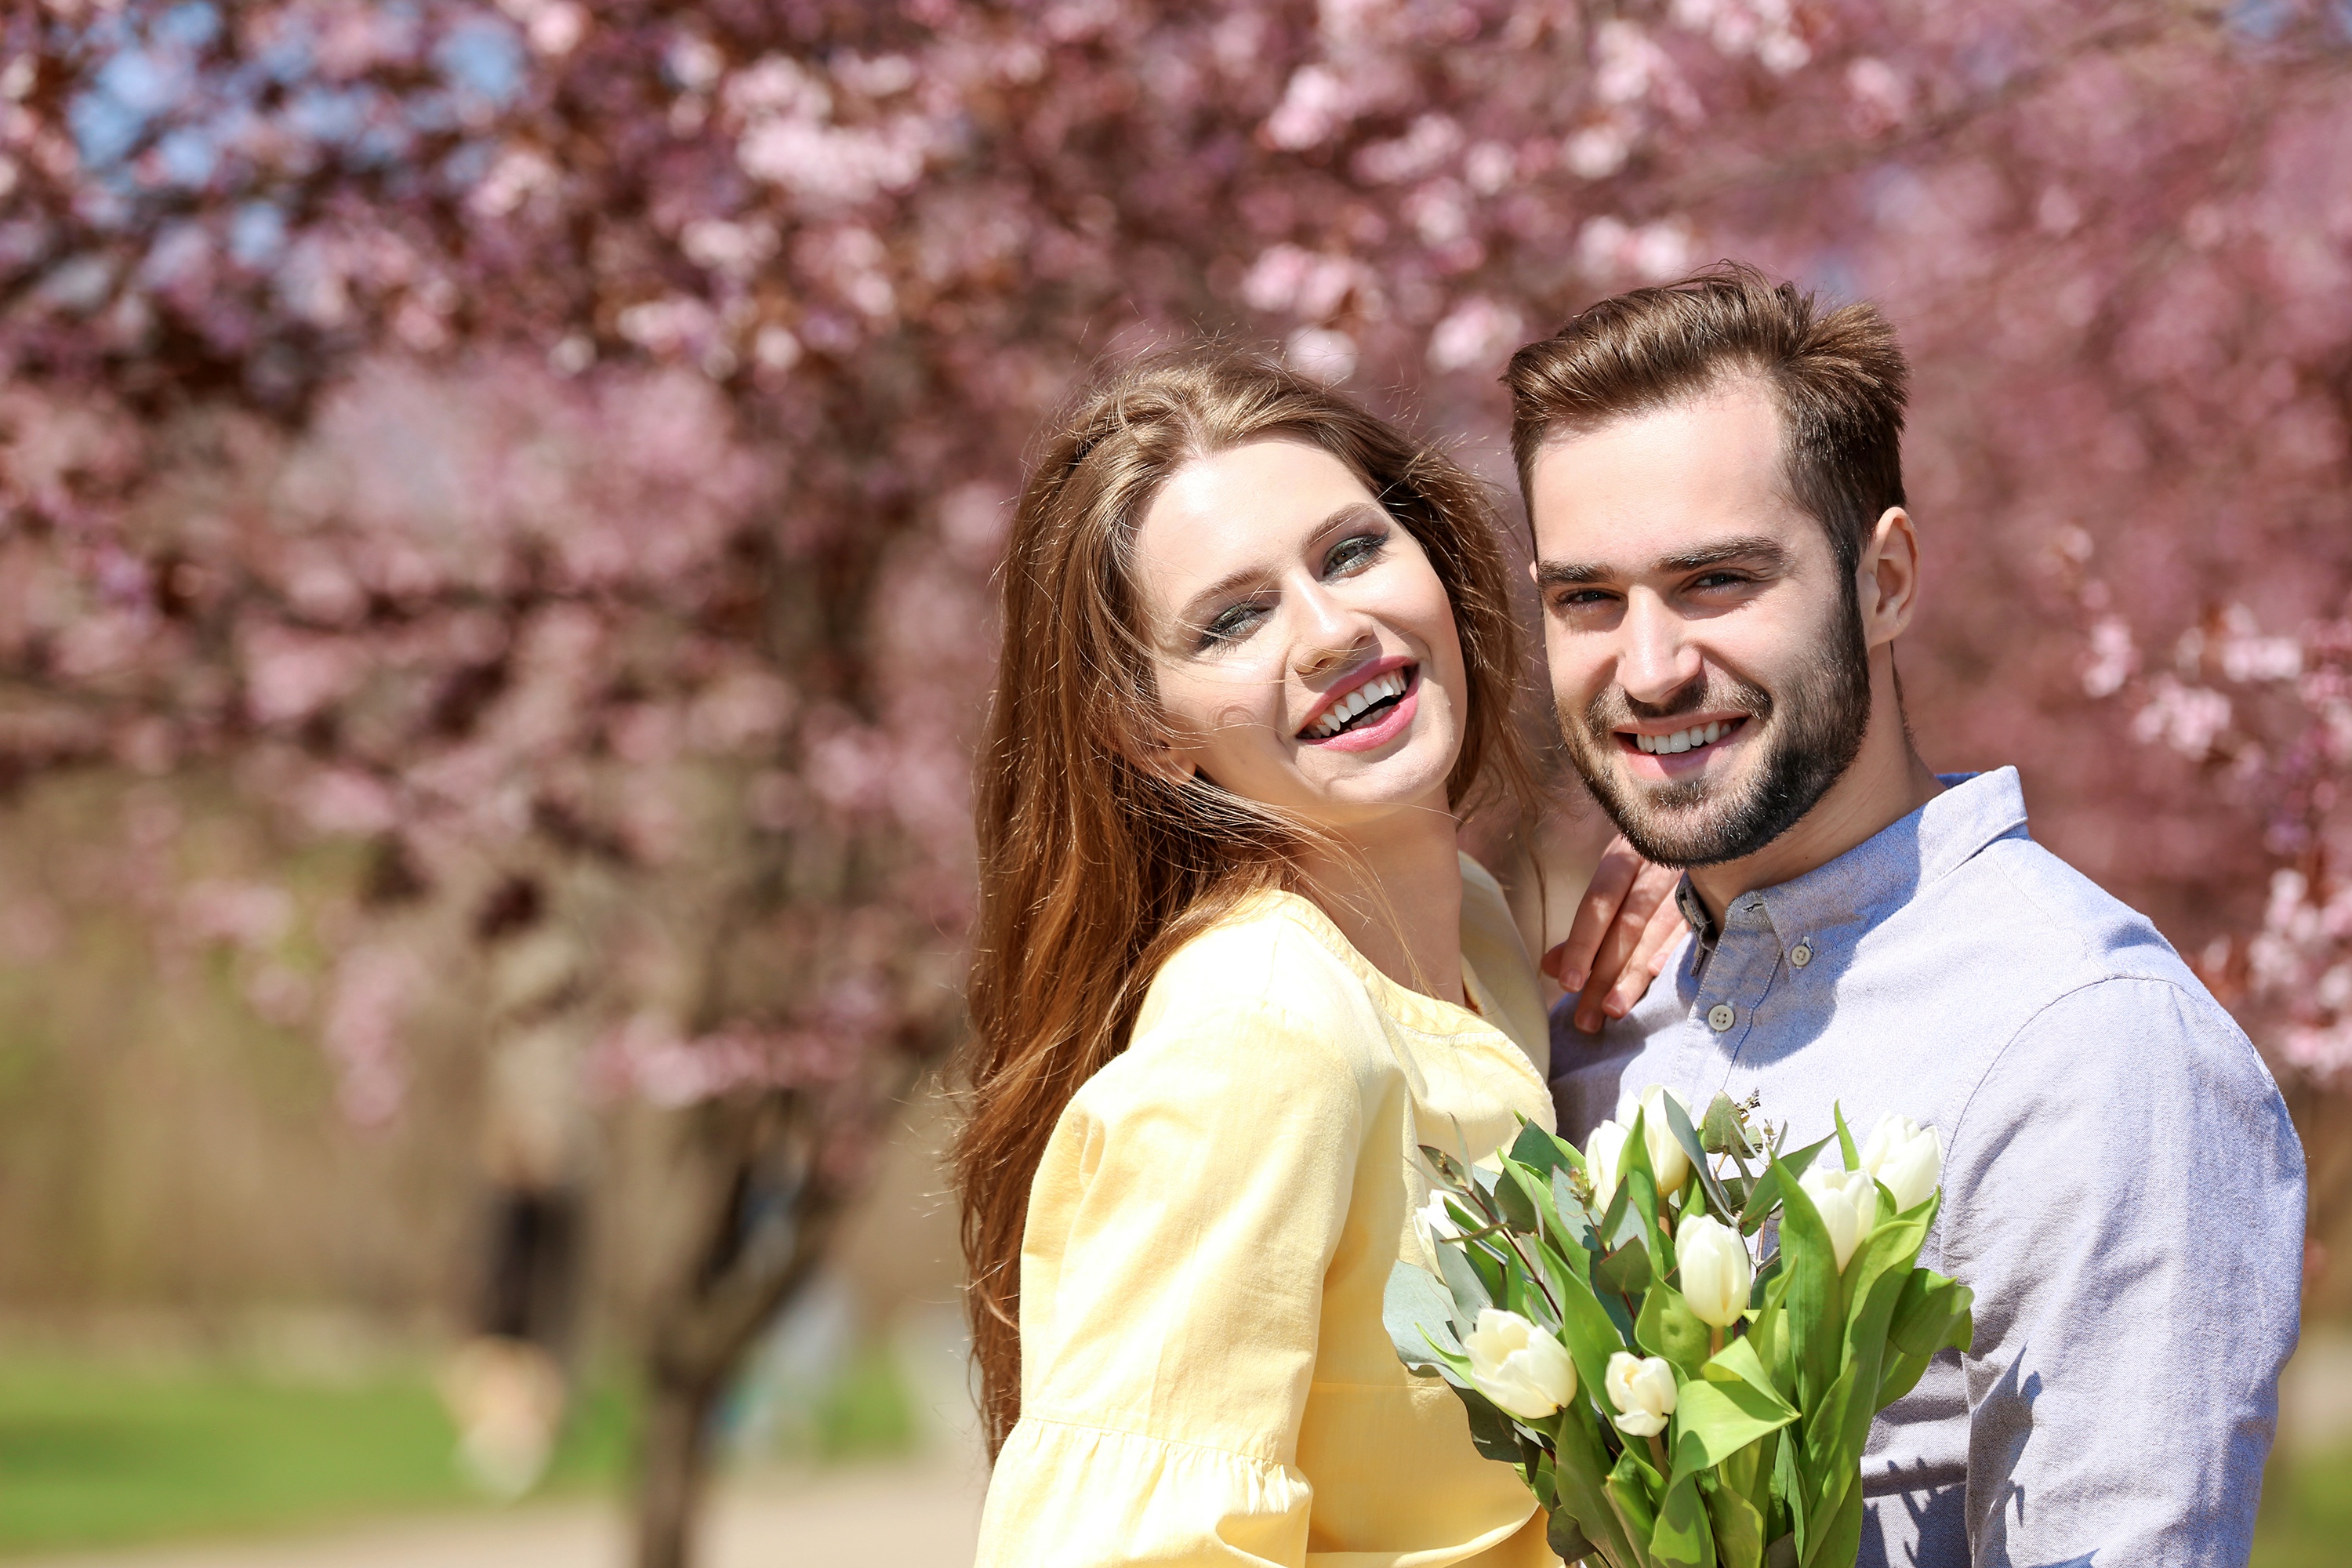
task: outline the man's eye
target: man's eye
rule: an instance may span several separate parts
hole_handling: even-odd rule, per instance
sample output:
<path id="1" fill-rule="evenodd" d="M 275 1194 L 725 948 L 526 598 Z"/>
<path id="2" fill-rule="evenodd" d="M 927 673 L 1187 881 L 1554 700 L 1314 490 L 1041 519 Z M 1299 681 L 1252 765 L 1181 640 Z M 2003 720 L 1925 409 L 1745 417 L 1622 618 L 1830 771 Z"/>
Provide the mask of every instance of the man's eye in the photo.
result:
<path id="1" fill-rule="evenodd" d="M 1557 595 L 1552 602 L 1557 608 L 1564 611 L 1593 606 L 1610 602 L 1612 596 L 1602 589 L 1567 589 Z"/>
<path id="2" fill-rule="evenodd" d="M 1701 589 L 1737 585 L 1749 581 L 1744 574 L 1730 572 L 1707 573 L 1696 580 L 1693 586 Z"/>

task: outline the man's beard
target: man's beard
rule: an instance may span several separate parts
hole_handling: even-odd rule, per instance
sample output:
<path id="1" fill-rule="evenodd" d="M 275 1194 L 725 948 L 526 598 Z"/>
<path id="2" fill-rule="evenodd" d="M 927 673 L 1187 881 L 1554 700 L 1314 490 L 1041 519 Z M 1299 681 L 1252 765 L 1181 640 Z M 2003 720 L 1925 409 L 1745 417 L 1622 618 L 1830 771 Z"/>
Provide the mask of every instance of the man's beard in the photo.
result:
<path id="1" fill-rule="evenodd" d="M 1571 758 L 1592 793 L 1635 851 L 1656 864 L 1689 868 L 1740 859 L 1762 849 L 1802 818 L 1853 763 L 1867 730 L 1871 702 L 1868 655 L 1855 606 L 1841 605 L 1845 614 L 1833 616 L 1821 654 L 1800 669 L 1779 696 L 1736 677 L 1711 672 L 1661 707 L 1633 703 L 1618 687 L 1600 694 L 1580 716 L 1561 706 L 1558 715 Z M 1647 786 L 1626 777 L 1616 732 L 1621 724 L 1673 718 L 1685 712 L 1745 712 L 1762 755 L 1743 778 L 1718 782 L 1699 777 Z"/>

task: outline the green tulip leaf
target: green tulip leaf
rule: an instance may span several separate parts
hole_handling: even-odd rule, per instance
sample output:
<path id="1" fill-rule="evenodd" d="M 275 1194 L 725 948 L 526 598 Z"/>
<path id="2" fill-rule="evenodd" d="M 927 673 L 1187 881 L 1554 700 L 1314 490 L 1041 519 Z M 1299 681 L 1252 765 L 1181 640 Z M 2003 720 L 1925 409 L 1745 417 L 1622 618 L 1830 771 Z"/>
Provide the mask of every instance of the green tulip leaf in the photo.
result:
<path id="1" fill-rule="evenodd" d="M 1580 1279 L 1571 1279 L 1563 1284 L 1561 1340 L 1577 1368 L 1580 1387 L 1595 1399 L 1603 1398 L 1608 1361 L 1612 1354 L 1629 1349 L 1629 1342 L 1588 1284 Z"/>
<path id="2" fill-rule="evenodd" d="M 1679 1290 L 1661 1281 L 1654 1282 L 1644 1297 L 1635 1325 L 1635 1342 L 1644 1350 L 1675 1364 L 1686 1376 L 1696 1377 L 1709 1354 L 1709 1328 L 1691 1310 Z"/>
<path id="3" fill-rule="evenodd" d="M 1824 1139 L 1792 1152 L 1775 1157 L 1763 1174 L 1759 1176 L 1743 1206 L 1739 1226 L 1743 1234 L 1753 1235 L 1763 1226 L 1780 1201 L 1782 1183 L 1793 1187 L 1815 1158 L 1833 1139 Z"/>
<path id="4" fill-rule="evenodd" d="M 1842 1106 L 1833 1100 L 1832 1109 L 1833 1120 L 1836 1131 L 1835 1135 L 1844 1160 L 1844 1168 L 1850 1172 L 1862 1169 L 1862 1163 L 1853 1136 L 1843 1116 Z"/>
<path id="5" fill-rule="evenodd" d="M 1776 1386 L 1751 1335 L 1731 1341 L 1706 1363 L 1700 1375 L 1709 1383 L 1742 1383 L 1794 1418 L 1797 1413 Z"/>
<path id="6" fill-rule="evenodd" d="M 1726 1383 L 1693 1380 L 1682 1384 L 1669 1435 L 1674 1479 L 1685 1478 L 1712 1469 L 1753 1443 L 1794 1421 L 1797 1415 L 1776 1398 L 1737 1380 Z"/>
<path id="7" fill-rule="evenodd" d="M 1635 1561 L 1644 1568 L 1650 1568 L 1654 1562 L 1650 1547 L 1657 1524 L 1657 1500 L 1663 1489 L 1663 1479 L 1629 1442 L 1603 1484 L 1603 1489 L 1615 1512 L 1625 1538 L 1634 1549 Z"/>
<path id="8" fill-rule="evenodd" d="M 1801 1463 L 1807 1485 L 1806 1519 L 1817 1530 L 1832 1523 L 1849 1491 L 1859 1493 L 1859 1462 L 1868 1426 L 1867 1399 L 1858 1389 L 1853 1368 L 1847 1367 L 1807 1412 Z M 1800 1538 L 1808 1563 L 1815 1560 L 1816 1539 L 1801 1530 Z M 1858 1426 L 1850 1415 L 1857 1406 L 1865 1412 Z M 1869 1392 L 1874 1394 L 1877 1379 L 1872 1377 Z"/>
<path id="9" fill-rule="evenodd" d="M 1709 1486 L 1701 1477 L 1701 1488 L 1712 1523 L 1716 1547 L 1722 1568 L 1760 1568 L 1764 1549 L 1764 1518 L 1748 1498 L 1727 1485 Z"/>
<path id="10" fill-rule="evenodd" d="M 1782 1535 L 1767 1545 L 1765 1555 L 1765 1568 L 1801 1568 L 1793 1533 Z"/>
<path id="11" fill-rule="evenodd" d="M 1956 1280 L 1923 1268 L 1914 1269 L 1906 1282 L 1888 1329 L 1888 1342 L 1907 1354 L 1928 1358 L 1952 1342 L 1954 1325 L 1969 1313 L 1974 1297 L 1971 1290 Z M 1964 1341 L 1957 1347 L 1966 1349 Z"/>
<path id="12" fill-rule="evenodd" d="M 1663 1496 L 1652 1538 L 1652 1556 L 1660 1568 L 1717 1568 L 1716 1550 L 1707 1510 L 1696 1477 L 1685 1476 L 1669 1485 Z"/>
<path id="13" fill-rule="evenodd" d="M 1857 1557 L 1863 1531 L 1864 1510 L 1862 1490 L 1857 1483 L 1846 1493 L 1825 1529 L 1820 1531 L 1804 1561 L 1804 1568 L 1851 1568 Z"/>
<path id="14" fill-rule="evenodd" d="M 1843 1318 L 1838 1270 L 1831 1237 L 1814 1205 L 1784 1163 L 1775 1161 L 1767 1177 L 1779 1176 L 1781 1199 L 1780 1258 L 1788 1283 L 1782 1303 L 1782 1322 L 1790 1340 L 1799 1409 L 1805 1411 L 1810 1432 L 1822 1395 L 1837 1374 L 1842 1357 Z"/>
<path id="15" fill-rule="evenodd" d="M 1605 1488 L 1612 1466 L 1593 1413 L 1581 1399 L 1561 1413 L 1558 1420 L 1553 1479 L 1558 1502 L 1556 1510 L 1571 1516 L 1585 1537 L 1601 1547 L 1611 1563 L 1622 1565 L 1638 1563 L 1646 1548 L 1634 1542 Z"/>

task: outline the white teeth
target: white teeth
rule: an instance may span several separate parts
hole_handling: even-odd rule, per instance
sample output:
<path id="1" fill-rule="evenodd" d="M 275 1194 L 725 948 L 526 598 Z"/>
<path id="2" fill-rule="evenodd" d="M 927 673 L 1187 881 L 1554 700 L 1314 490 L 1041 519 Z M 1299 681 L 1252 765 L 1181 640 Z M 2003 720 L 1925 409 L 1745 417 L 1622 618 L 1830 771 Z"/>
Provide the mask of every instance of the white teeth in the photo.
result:
<path id="1" fill-rule="evenodd" d="M 1721 721 L 1712 721 L 1660 737 L 1636 733 L 1634 738 L 1638 750 L 1650 754 L 1678 754 L 1697 747 L 1715 743 L 1729 731 L 1731 725 Z"/>
<path id="2" fill-rule="evenodd" d="M 1403 670 L 1387 672 L 1371 679 L 1335 702 L 1307 731 L 1310 738 L 1327 738 L 1336 733 L 1353 718 L 1378 702 L 1391 697 L 1401 697 L 1406 689 L 1407 679 Z"/>

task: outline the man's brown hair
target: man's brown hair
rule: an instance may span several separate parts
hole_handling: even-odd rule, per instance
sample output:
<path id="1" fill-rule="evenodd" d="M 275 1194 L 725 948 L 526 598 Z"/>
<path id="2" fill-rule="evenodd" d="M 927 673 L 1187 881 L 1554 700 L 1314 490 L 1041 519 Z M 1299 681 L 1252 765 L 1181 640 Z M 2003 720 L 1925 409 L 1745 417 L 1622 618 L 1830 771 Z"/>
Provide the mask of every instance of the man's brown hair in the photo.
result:
<path id="1" fill-rule="evenodd" d="M 1513 397 L 1513 453 L 1524 495 L 1538 449 L 1554 434 L 1588 432 L 1623 417 L 1673 407 L 1745 374 L 1768 386 L 1783 417 L 1786 479 L 1795 500 L 1825 527 L 1843 575 L 1853 578 L 1864 543 L 1885 509 L 1905 504 L 1899 448 L 1910 374 L 1892 326 L 1873 305 L 1858 302 L 1823 311 L 1813 296 L 1744 264 L 1728 262 L 1678 282 L 1633 290 L 1591 305 L 1549 338 L 1528 344 L 1513 356 L 1505 377 Z"/>

